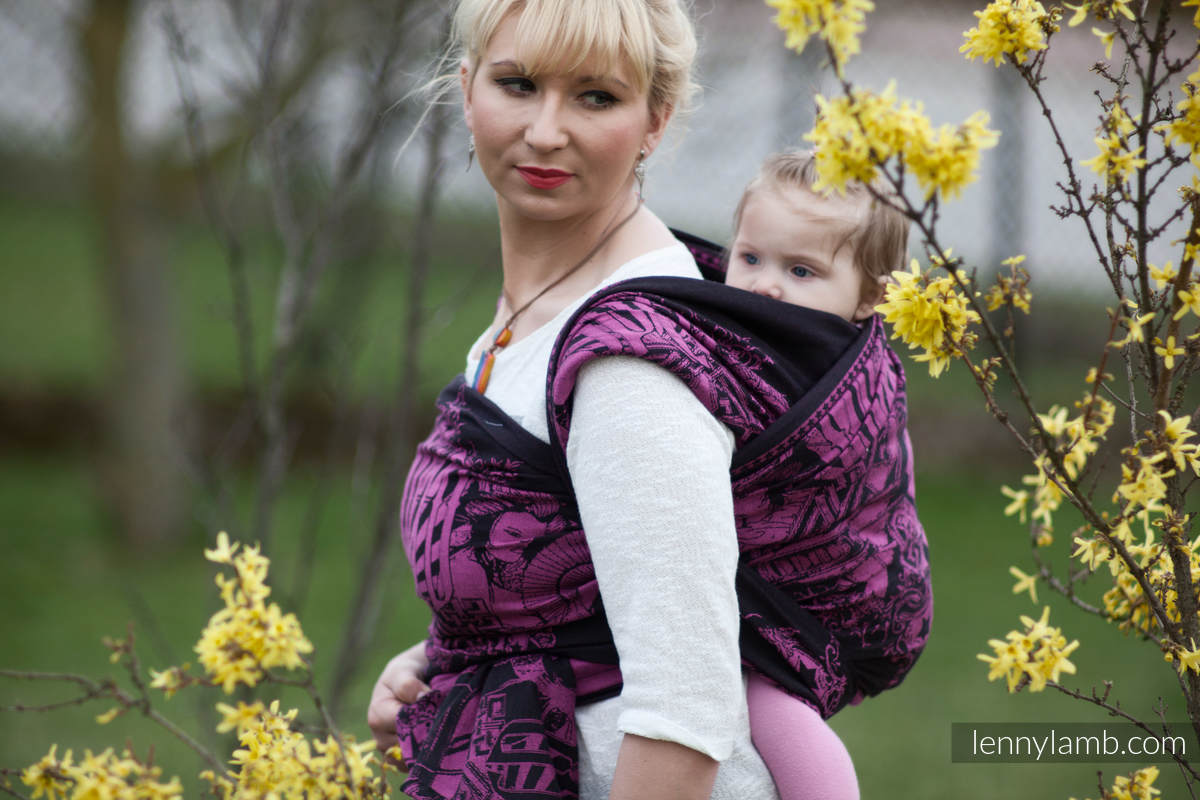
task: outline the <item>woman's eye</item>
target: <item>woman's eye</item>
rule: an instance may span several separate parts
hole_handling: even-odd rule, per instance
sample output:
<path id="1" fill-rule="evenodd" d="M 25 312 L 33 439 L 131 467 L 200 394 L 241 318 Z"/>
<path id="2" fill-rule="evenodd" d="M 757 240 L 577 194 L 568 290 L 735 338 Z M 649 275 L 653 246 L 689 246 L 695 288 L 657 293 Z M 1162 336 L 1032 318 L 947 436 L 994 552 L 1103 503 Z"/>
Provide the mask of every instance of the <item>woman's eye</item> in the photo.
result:
<path id="1" fill-rule="evenodd" d="M 584 93 L 581 97 L 583 104 L 590 108 L 599 109 L 611 107 L 618 102 L 616 97 L 609 93 L 601 90 L 592 90 Z"/>
<path id="2" fill-rule="evenodd" d="M 790 272 L 793 276 L 800 278 L 808 277 L 811 273 L 807 267 L 799 265 L 791 267 Z"/>
<path id="3" fill-rule="evenodd" d="M 527 78 L 521 77 L 505 77 L 494 80 L 496 84 L 506 91 L 512 94 L 523 95 L 533 92 L 535 87 L 532 81 Z"/>

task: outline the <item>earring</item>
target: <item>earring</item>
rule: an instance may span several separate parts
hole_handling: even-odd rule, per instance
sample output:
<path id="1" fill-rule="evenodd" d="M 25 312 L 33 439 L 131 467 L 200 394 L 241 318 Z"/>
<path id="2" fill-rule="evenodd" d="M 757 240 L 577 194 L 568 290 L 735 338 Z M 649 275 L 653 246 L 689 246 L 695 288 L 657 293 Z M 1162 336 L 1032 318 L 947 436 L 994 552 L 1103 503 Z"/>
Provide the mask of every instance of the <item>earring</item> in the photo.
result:
<path id="1" fill-rule="evenodd" d="M 468 156 L 467 171 L 469 171 L 473 162 L 476 150 L 476 146 L 474 137 L 473 134 L 469 134 L 467 150 L 468 152 Z"/>
<path id="2" fill-rule="evenodd" d="M 638 187 L 638 194 L 641 198 L 644 193 L 645 167 L 644 161 L 647 155 L 646 151 L 643 147 L 639 153 L 638 160 L 635 166 L 634 172 Z"/>

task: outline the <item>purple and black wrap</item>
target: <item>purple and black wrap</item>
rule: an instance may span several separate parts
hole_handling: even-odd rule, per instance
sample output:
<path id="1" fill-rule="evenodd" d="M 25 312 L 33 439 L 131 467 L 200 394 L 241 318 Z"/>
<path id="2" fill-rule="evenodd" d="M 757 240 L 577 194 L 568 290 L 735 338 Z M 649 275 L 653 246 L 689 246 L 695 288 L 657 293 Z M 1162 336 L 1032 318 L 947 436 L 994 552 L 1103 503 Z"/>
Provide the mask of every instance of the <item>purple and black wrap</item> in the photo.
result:
<path id="1" fill-rule="evenodd" d="M 926 540 L 915 510 L 903 371 L 877 316 L 860 327 L 822 312 L 787 305 L 721 285 L 719 251 L 701 240 L 681 235 L 709 279 L 647 278 L 614 283 L 591 297 L 564 327 L 553 350 L 546 384 L 550 444 L 533 436 L 459 376 L 440 394 L 434 430 L 419 447 L 405 489 L 401 512 L 402 537 L 419 594 L 434 611 L 427 644 L 431 692 L 399 713 L 396 732 L 411 773 L 402 790 L 418 800 L 524 800 L 579 797 L 575 706 L 619 694 L 622 679 L 565 463 L 574 384 L 580 369 L 592 359 L 617 354 L 646 358 L 679 376 L 711 413 L 736 434 L 731 476 L 740 552 L 738 576 L 742 660 L 828 717 L 844 706 L 898 684 L 916 660 L 928 636 L 933 611 Z"/>

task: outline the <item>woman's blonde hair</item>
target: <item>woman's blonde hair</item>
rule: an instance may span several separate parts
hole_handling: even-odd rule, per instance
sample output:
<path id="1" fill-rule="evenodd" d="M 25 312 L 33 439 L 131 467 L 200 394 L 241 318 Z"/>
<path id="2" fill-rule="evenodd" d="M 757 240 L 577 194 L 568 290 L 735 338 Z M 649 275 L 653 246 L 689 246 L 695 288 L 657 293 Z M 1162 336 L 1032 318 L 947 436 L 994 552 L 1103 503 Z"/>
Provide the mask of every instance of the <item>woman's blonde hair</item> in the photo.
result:
<path id="1" fill-rule="evenodd" d="M 533 77 L 552 69 L 574 70 L 590 59 L 597 59 L 602 69 L 611 70 L 625 58 L 632 69 L 636 89 L 648 92 L 650 112 L 656 113 L 669 106 L 677 112 L 685 111 L 696 88 L 691 75 L 697 47 L 694 30 L 683 0 L 460 0 L 453 18 L 451 63 L 465 59 L 473 70 L 499 25 L 510 13 L 521 12 L 516 33 L 523 66 Z"/>

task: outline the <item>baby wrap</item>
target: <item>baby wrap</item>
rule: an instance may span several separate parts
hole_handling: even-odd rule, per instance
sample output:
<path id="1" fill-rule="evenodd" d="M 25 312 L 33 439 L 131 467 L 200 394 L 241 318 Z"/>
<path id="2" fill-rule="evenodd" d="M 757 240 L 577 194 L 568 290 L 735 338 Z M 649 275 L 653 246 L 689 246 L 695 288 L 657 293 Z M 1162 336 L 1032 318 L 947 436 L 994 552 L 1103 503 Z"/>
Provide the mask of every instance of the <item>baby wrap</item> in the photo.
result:
<path id="1" fill-rule="evenodd" d="M 860 328 L 828 314 L 794 307 L 707 281 L 657 277 L 616 283 L 592 296 L 564 327 L 551 358 L 546 391 L 550 444 L 535 438 L 458 377 L 440 394 L 434 431 L 419 448 L 405 488 L 400 527 L 418 592 L 434 611 L 427 644 L 432 692 L 400 712 L 396 729 L 411 772 L 403 790 L 416 798 L 573 798 L 578 795 L 575 706 L 619 693 L 621 678 L 564 461 L 573 389 L 580 369 L 591 359 L 616 354 L 646 358 L 673 372 L 736 437 L 731 475 L 740 551 L 738 577 L 743 659 L 828 717 L 843 706 L 896 684 L 911 667 L 927 638 L 932 608 L 925 539 L 915 514 L 902 371 L 876 317 Z M 690 240 L 702 268 L 715 262 L 714 251 Z"/>

